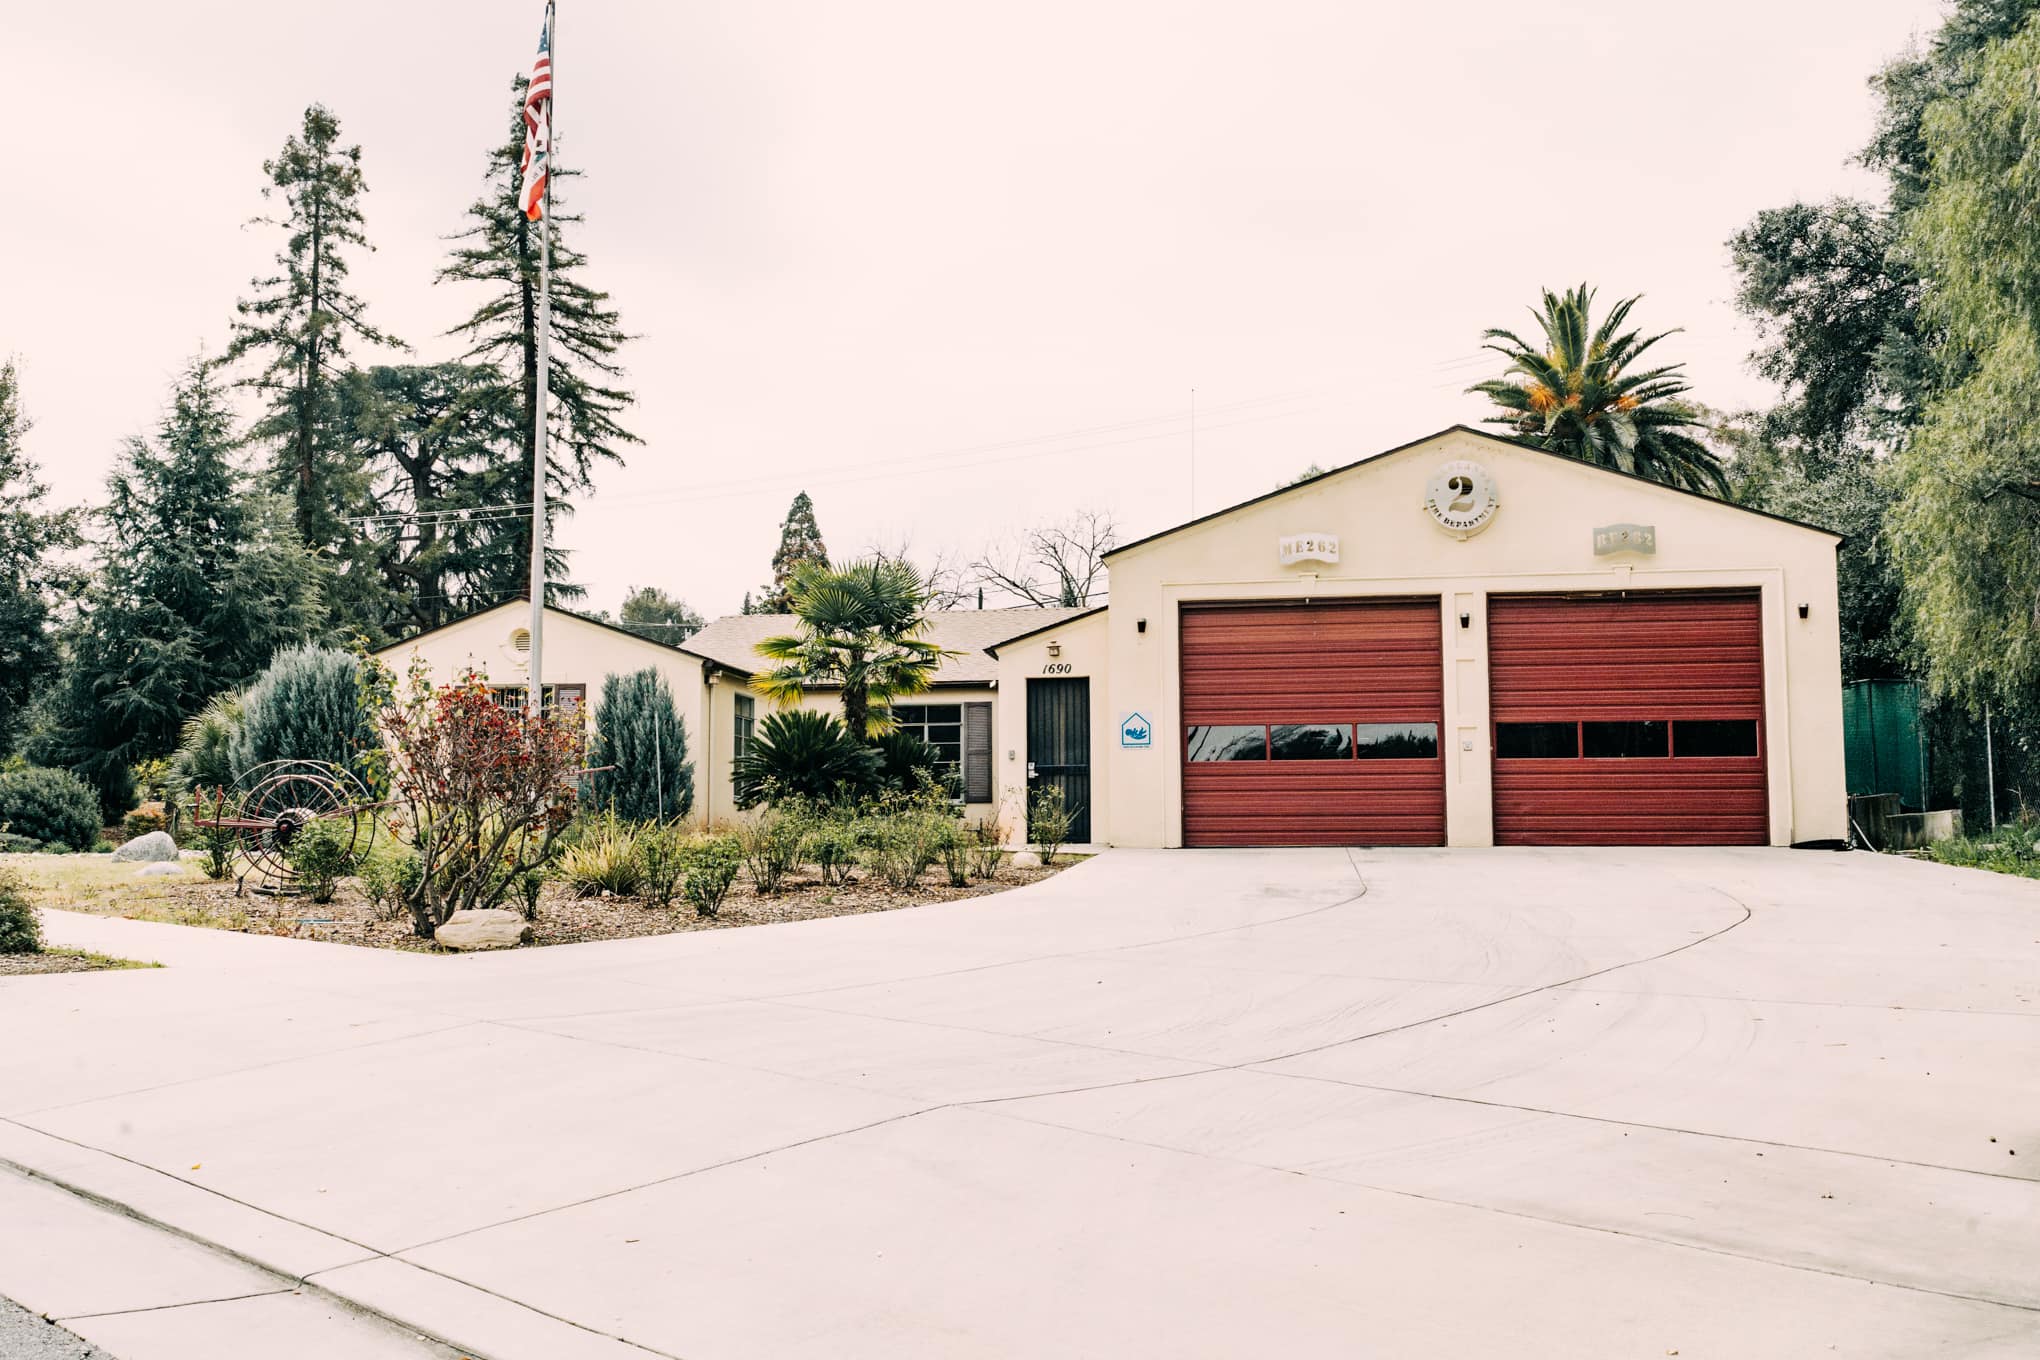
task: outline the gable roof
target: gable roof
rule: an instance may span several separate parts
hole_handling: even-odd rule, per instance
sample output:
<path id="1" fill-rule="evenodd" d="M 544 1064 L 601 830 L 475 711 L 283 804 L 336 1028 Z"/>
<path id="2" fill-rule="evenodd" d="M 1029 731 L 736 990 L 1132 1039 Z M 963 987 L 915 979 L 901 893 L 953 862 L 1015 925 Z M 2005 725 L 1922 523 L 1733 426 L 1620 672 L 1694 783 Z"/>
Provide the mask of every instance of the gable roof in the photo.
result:
<path id="1" fill-rule="evenodd" d="M 944 657 L 934 679 L 935 685 L 988 685 L 997 678 L 997 668 L 987 648 L 1094 611 L 1090 608 L 1018 607 L 1002 609 L 933 611 L 927 615 L 923 637 L 955 655 Z M 800 627 L 796 616 L 789 614 L 730 615 L 715 620 L 688 639 L 689 648 L 726 669 L 749 675 L 768 668 L 769 664 L 756 650 L 758 643 L 769 637 L 793 633 Z"/>
<path id="2" fill-rule="evenodd" d="M 687 647 L 648 637 L 608 621 L 550 604 L 544 607 L 546 615 L 566 618 L 623 635 L 645 645 L 682 654 L 696 660 L 707 660 L 701 653 Z M 423 639 L 503 610 L 514 609 L 521 613 L 529 613 L 529 599 L 519 598 L 472 612 L 429 629 L 425 629 L 397 640 L 374 651 L 378 656 L 412 646 Z"/>
<path id="3" fill-rule="evenodd" d="M 1041 611 L 1064 613 L 1065 617 L 1040 623 L 1024 632 L 1011 635 L 998 640 L 983 649 L 989 656 L 997 657 L 1000 647 L 1030 638 L 1059 627 L 1104 612 L 1108 605 L 1098 605 L 1074 611 Z"/>
<path id="4" fill-rule="evenodd" d="M 1104 557 L 1111 558 L 1257 504 L 1283 496 L 1453 434 L 1471 435 L 1516 451 L 1562 461 L 1568 465 L 1611 476 L 1630 479 L 1667 492 L 1693 497 L 1718 507 L 1760 517 L 1841 540 L 1846 537 L 1827 528 L 1760 509 L 1739 504 L 1616 469 L 1589 463 L 1502 437 L 1464 424 L 1454 424 L 1432 433 L 1185 522 L 1111 549 Z"/>

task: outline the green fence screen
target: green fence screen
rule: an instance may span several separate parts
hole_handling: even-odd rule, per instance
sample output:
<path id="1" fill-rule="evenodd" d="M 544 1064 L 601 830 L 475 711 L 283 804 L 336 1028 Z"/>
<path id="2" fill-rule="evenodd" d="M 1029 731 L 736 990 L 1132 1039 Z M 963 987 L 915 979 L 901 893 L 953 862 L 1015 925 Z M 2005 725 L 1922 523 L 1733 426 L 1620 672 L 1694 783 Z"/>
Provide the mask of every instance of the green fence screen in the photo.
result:
<path id="1" fill-rule="evenodd" d="M 1907 681 L 1871 680 L 1846 684 L 1843 695 L 1846 782 L 1850 796 L 1895 793 L 1908 810 L 1925 810 L 1926 760 L 1921 731 L 1919 686 Z"/>

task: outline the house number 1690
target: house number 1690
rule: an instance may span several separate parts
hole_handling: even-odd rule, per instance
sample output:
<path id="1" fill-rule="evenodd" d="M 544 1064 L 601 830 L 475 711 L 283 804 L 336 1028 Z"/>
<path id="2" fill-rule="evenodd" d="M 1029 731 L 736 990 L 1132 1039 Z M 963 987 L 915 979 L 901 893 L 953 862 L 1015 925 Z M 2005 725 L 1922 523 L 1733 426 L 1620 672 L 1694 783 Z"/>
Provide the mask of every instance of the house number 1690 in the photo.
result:
<path id="1" fill-rule="evenodd" d="M 1042 668 L 1042 675 L 1069 675 L 1073 669 L 1073 662 L 1062 661 L 1045 663 Z"/>

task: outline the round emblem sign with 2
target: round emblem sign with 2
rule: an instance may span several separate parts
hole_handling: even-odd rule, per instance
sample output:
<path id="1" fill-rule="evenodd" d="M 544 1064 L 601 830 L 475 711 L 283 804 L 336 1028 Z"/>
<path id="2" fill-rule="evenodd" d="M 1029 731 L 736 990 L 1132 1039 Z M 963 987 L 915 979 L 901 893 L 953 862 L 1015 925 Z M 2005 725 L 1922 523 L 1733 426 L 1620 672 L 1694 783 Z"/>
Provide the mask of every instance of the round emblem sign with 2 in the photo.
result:
<path id="1" fill-rule="evenodd" d="M 1499 508 L 1498 492 L 1493 475 L 1481 464 L 1468 459 L 1445 463 L 1435 473 L 1426 486 L 1425 510 L 1442 528 L 1463 538 L 1478 532 L 1490 524 Z"/>

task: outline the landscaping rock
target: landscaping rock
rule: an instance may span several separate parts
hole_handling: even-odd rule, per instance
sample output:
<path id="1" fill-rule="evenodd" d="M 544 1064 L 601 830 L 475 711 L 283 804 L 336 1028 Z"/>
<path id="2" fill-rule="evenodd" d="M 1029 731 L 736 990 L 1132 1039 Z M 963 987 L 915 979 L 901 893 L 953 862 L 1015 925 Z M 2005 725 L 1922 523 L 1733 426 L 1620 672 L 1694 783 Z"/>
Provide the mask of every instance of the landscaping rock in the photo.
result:
<path id="1" fill-rule="evenodd" d="M 112 853 L 113 862 L 149 862 L 174 861 L 178 855 L 178 848 L 173 838 L 167 832 L 155 831 L 134 838 L 124 843 Z"/>
<path id="2" fill-rule="evenodd" d="M 465 951 L 514 947 L 531 941 L 533 934 L 530 924 L 519 912 L 505 909 L 459 910 L 435 931 L 434 938 L 442 947 Z"/>
<path id="3" fill-rule="evenodd" d="M 175 862 L 154 862 L 145 865 L 136 872 L 136 877 L 171 876 L 177 876 L 182 874 L 182 866 Z"/>
<path id="4" fill-rule="evenodd" d="M 1042 868 L 1042 859 L 1036 852 L 1023 850 L 1012 855 L 1010 862 L 1014 868 Z"/>

